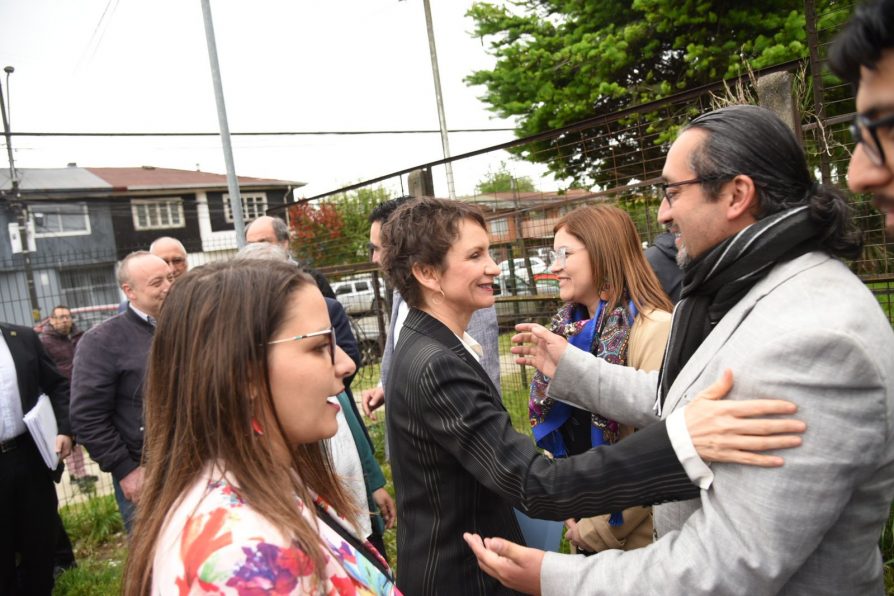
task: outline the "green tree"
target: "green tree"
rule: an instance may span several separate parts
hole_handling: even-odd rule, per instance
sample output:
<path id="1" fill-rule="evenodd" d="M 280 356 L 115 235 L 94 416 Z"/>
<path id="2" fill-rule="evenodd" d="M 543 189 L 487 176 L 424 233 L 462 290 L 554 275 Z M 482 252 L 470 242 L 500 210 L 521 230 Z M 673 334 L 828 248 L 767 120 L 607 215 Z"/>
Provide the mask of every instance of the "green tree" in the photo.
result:
<path id="1" fill-rule="evenodd" d="M 803 0 L 753 0 L 749 2 L 725 2 L 716 0 L 508 0 L 502 5 L 478 2 L 468 12 L 475 22 L 474 34 L 486 41 L 496 61 L 494 69 L 476 71 L 465 80 L 470 85 L 484 85 L 485 92 L 481 99 L 503 118 L 517 118 L 517 135 L 522 137 L 562 127 L 587 118 L 616 111 L 739 74 L 747 68 L 755 69 L 807 55 Z M 678 113 L 638 114 L 612 128 L 596 127 L 518 148 L 514 153 L 531 161 L 544 163 L 558 176 L 586 186 L 620 184 L 643 174 L 643 164 L 662 158 L 663 146 L 675 136 L 678 125 L 698 113 L 696 106 L 683 106 Z M 835 0 L 820 0 L 824 7 Z M 847 11 L 841 11 L 839 19 L 847 18 Z"/>
<path id="2" fill-rule="evenodd" d="M 495 171 L 489 170 L 476 186 L 476 192 L 480 194 L 488 194 L 500 192 L 531 192 L 536 190 L 533 182 L 530 177 L 515 177 L 508 170 L 505 162 L 501 162 L 499 168 Z"/>
<path id="3" fill-rule="evenodd" d="M 380 187 L 363 188 L 326 199 L 327 203 L 332 205 L 341 216 L 343 227 L 342 233 L 344 246 L 345 263 L 351 263 L 369 260 L 368 244 L 369 236 L 369 226 L 368 217 L 371 211 L 380 203 L 392 199 L 392 194 L 387 189 Z"/>
<path id="4" fill-rule="evenodd" d="M 368 217 L 373 208 L 380 203 L 393 198 L 387 189 L 377 188 L 362 188 L 352 192 L 342 193 L 326 198 L 314 205 L 302 204 L 291 207 L 290 220 L 294 229 L 293 252 L 300 259 L 304 259 L 319 267 L 350 264 L 368 260 L 368 236 L 369 228 Z"/>

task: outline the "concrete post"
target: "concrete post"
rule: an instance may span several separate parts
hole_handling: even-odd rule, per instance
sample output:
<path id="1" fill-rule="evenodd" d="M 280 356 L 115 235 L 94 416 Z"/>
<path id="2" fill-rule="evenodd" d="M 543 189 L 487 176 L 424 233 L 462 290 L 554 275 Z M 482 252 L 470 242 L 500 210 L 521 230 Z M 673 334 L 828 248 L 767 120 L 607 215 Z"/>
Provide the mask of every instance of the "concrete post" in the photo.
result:
<path id="1" fill-rule="evenodd" d="M 791 72 L 777 72 L 760 77 L 756 83 L 756 88 L 759 104 L 772 111 L 786 123 L 801 142 L 802 136 L 799 111 L 793 96 L 793 84 L 794 78 Z"/>
<path id="2" fill-rule="evenodd" d="M 420 169 L 409 172 L 408 179 L 408 195 L 415 197 L 433 197 L 434 193 L 432 173 L 429 169 Z"/>

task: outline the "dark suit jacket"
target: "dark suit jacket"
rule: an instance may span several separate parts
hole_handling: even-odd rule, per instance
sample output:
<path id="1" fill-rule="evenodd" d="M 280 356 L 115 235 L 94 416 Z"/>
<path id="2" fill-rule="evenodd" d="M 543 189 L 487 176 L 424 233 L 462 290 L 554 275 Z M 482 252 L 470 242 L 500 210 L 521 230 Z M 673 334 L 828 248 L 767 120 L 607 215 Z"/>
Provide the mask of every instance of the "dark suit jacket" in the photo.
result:
<path id="1" fill-rule="evenodd" d="M 23 414 L 29 412 L 36 404 L 41 393 L 46 393 L 52 404 L 58 428 L 58 434 L 72 436 L 69 420 L 69 384 L 66 378 L 61 375 L 42 345 L 36 332 L 27 327 L 9 325 L 0 323 L 0 329 L 11 353 L 15 366 Z M 62 472 L 63 465 L 60 461 L 59 467 L 54 471 L 54 479 L 58 480 Z"/>
<path id="2" fill-rule="evenodd" d="M 336 333 L 336 344 L 349 356 L 356 366 L 355 373 L 344 379 L 344 390 L 349 399 L 347 400 L 361 428 L 370 448 L 374 450 L 374 446 L 358 409 L 350 387 L 353 380 L 361 366 L 361 355 L 356 340 L 352 331 L 349 319 L 343 307 L 336 299 L 326 297 L 325 300 L 331 324 Z"/>
<path id="3" fill-rule="evenodd" d="M 336 343 L 351 359 L 355 364 L 356 368 L 355 373 L 344 379 L 345 388 L 350 394 L 349 389 L 356 372 L 361 366 L 361 355 L 355 338 L 350 325 L 350 321 L 343 307 L 335 298 L 324 298 L 332 326 L 335 330 L 336 336 Z"/>
<path id="4" fill-rule="evenodd" d="M 406 594 L 503 594 L 509 591 L 480 570 L 474 557 L 461 538 L 464 531 L 524 543 L 512 506 L 533 517 L 559 520 L 601 514 L 631 506 L 695 497 L 699 489 L 690 483 L 671 446 L 664 425 L 653 425 L 611 448 L 596 448 L 571 458 L 552 460 L 540 454 L 531 439 L 515 431 L 489 377 L 448 327 L 419 310 L 411 309 L 400 336 L 386 388 L 387 421 L 398 513 L 398 587 Z"/>
<path id="5" fill-rule="evenodd" d="M 143 383 L 155 328 L 129 308 L 125 313 L 109 319 L 85 332 L 76 350 L 72 376 L 72 424 L 80 443 L 84 445 L 103 471 L 110 472 L 119 481 L 140 465 L 143 445 Z"/>

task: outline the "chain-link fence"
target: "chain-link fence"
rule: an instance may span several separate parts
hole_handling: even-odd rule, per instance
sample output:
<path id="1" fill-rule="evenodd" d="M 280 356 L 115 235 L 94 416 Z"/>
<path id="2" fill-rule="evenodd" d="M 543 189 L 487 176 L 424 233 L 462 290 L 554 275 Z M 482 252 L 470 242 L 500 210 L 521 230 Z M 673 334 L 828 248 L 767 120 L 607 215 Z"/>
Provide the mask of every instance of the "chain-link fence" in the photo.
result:
<path id="1" fill-rule="evenodd" d="M 499 324 L 503 397 L 517 428 L 528 429 L 527 402 L 532 369 L 516 365 L 508 350 L 514 324 L 524 321 L 547 322 L 559 306 L 557 283 L 548 270 L 547 254 L 552 245 L 553 228 L 558 219 L 581 204 L 610 203 L 625 209 L 634 221 L 645 247 L 662 231 L 656 217 L 660 196 L 653 186 L 660 178 L 664 157 L 677 129 L 696 115 L 729 102 L 757 102 L 759 80 L 775 73 L 788 73 L 797 112 L 797 128 L 817 178 L 843 188 L 852 142 L 847 128 L 854 110 L 852 90 L 830 78 L 822 63 L 834 30 L 820 27 L 811 36 L 811 58 L 749 73 L 735 81 L 721 82 L 609 114 L 602 114 L 565 128 L 451 158 L 454 171 L 513 170 L 519 158 L 552 163 L 553 176 L 527 180 L 537 191 L 517 183 L 504 191 L 457 198 L 479 205 L 486 214 L 493 256 L 502 271 L 494 286 Z M 355 396 L 377 382 L 390 311 L 390 290 L 367 257 L 368 213 L 374 205 L 392 195 L 383 188 L 414 187 L 403 182 L 411 171 L 424 171 L 436 179 L 444 174 L 444 160 L 418 165 L 328 193 L 272 214 L 289 217 L 294 233 L 293 256 L 323 271 L 349 316 L 364 360 L 353 385 Z M 115 314 L 123 298 L 115 281 L 115 265 L 121 254 L 148 246 L 122 246 L 120 242 L 108 250 L 64 251 L 51 258 L 34 255 L 27 271 L 20 254 L 0 261 L 0 307 L 4 321 L 29 325 L 34 303 L 46 314 L 58 303 L 71 307 L 76 325 L 84 330 Z M 852 197 L 855 219 L 864 232 L 866 244 L 863 255 L 850 266 L 864 279 L 889 317 L 894 322 L 894 245 L 885 242 L 881 218 L 864 197 Z M 99 477 L 97 482 L 73 482 L 68 475 L 58 487 L 61 504 L 77 504 L 87 495 L 112 493 L 111 480 L 86 458 L 86 475 Z M 216 242 L 205 238 L 186 243 L 191 268 L 216 260 L 233 258 L 236 248 L 233 237 Z M 814 21 L 843 21 L 820 14 Z M 850 5 L 837 8 L 850 14 Z"/>
<path id="2" fill-rule="evenodd" d="M 558 307 L 556 280 L 548 272 L 546 253 L 552 247 L 553 226 L 565 214 L 582 204 L 610 203 L 623 208 L 633 219 L 645 248 L 663 230 L 656 218 L 660 197 L 655 185 L 660 179 L 664 158 L 677 130 L 696 115 L 731 103 L 759 103 L 767 84 L 784 86 L 793 100 L 789 119 L 800 137 L 816 179 L 846 189 L 846 172 L 853 144 L 848 128 L 854 113 L 853 89 L 832 77 L 824 66 L 829 42 L 852 9 L 851 5 L 837 4 L 831 12 L 815 15 L 808 6 L 810 58 L 746 73 L 739 79 L 696 88 L 664 99 L 600 115 L 567 127 L 449 159 L 421 165 L 312 198 L 310 204 L 321 210 L 359 203 L 358 192 L 371 196 L 384 185 L 397 186 L 396 179 L 414 169 L 441 175 L 444 161 L 451 161 L 454 171 L 462 168 L 497 169 L 508 152 L 519 158 L 550 163 L 552 170 L 573 176 L 565 180 L 564 191 L 519 191 L 520 184 L 508 190 L 457 198 L 478 204 L 485 212 L 491 240 L 491 253 L 502 269 L 495 290 L 501 335 L 501 359 L 504 401 L 516 424 L 525 429 L 530 371 L 515 364 L 508 351 L 513 324 L 534 320 L 545 323 Z M 850 265 L 877 297 L 889 320 L 894 322 L 894 245 L 885 241 L 882 218 L 864 196 L 851 196 L 854 221 L 864 231 L 865 247 L 862 255 Z M 342 238 L 316 237 L 313 255 L 337 255 L 337 263 L 317 261 L 336 280 L 372 279 L 372 268 L 365 262 L 365 232 L 346 244 Z M 527 180 L 537 187 L 564 188 L 552 180 Z"/>

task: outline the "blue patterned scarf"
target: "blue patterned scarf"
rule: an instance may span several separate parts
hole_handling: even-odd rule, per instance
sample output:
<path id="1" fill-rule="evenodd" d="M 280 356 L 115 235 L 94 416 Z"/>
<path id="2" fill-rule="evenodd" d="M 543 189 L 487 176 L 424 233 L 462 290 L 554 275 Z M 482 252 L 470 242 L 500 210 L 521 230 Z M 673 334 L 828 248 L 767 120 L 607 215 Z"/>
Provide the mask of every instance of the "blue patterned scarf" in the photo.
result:
<path id="1" fill-rule="evenodd" d="M 566 303 L 551 320 L 550 330 L 568 339 L 569 343 L 576 348 L 589 352 L 613 364 L 626 365 L 630 331 L 636 316 L 636 307 L 630 299 L 626 306 L 619 306 L 606 313 L 606 302 L 601 299 L 594 317 L 590 318 L 586 307 L 573 303 Z M 535 442 L 540 447 L 547 450 L 556 457 L 568 457 L 568 451 L 560 429 L 567 422 L 576 408 L 568 404 L 547 397 L 549 378 L 537 370 L 532 380 L 529 404 L 529 417 Z M 606 418 L 597 413 L 591 413 L 591 447 L 616 443 L 619 437 L 619 426 L 617 422 Z M 623 524 L 622 512 L 613 512 L 610 517 L 610 525 L 617 526 Z"/>
<path id="2" fill-rule="evenodd" d="M 566 303 L 551 320 L 550 330 L 568 339 L 571 345 L 614 364 L 626 365 L 629 334 L 637 311 L 631 300 L 626 306 L 619 306 L 607 313 L 605 301 L 600 301 L 595 316 L 588 319 L 588 310 L 580 304 Z M 566 457 L 568 453 L 559 429 L 570 417 L 574 407 L 547 397 L 549 378 L 538 371 L 532 380 L 529 404 L 529 416 L 535 441 L 539 447 L 546 449 L 556 457 Z M 615 443 L 618 438 L 618 424 L 598 414 L 592 413 L 591 446 Z"/>

